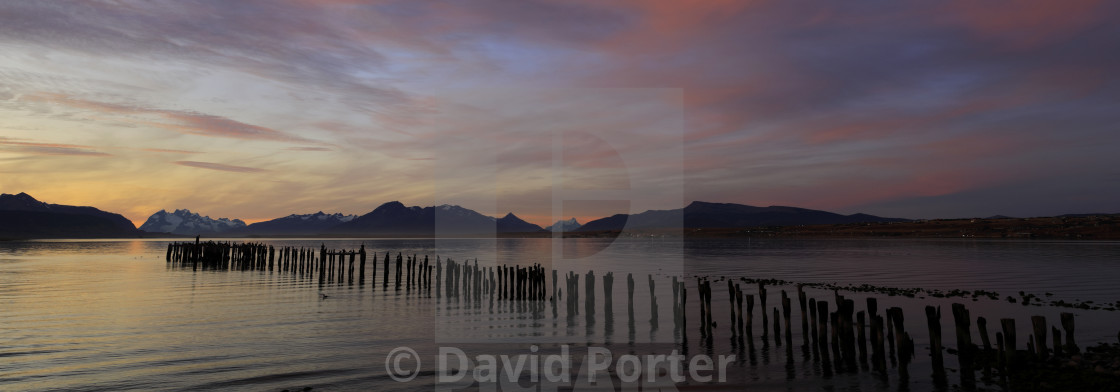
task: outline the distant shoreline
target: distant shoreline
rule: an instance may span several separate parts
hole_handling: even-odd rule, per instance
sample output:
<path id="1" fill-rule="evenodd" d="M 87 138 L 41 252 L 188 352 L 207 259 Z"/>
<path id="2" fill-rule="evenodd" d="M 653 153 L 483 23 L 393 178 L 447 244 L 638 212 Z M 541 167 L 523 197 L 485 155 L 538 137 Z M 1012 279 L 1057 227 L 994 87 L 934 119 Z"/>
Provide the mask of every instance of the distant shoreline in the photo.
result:
<path id="1" fill-rule="evenodd" d="M 563 233 L 562 238 L 614 238 L 618 237 L 643 238 L 657 237 L 688 238 L 858 238 L 966 238 L 989 239 L 1051 239 L 1074 240 L 1120 240 L 1120 216 L 1110 215 L 1079 217 L 1011 218 L 981 219 L 945 219 L 882 223 L 840 224 L 722 228 L 650 229 L 637 229 L 622 231 L 579 231 Z M 437 239 L 432 234 L 380 234 L 374 235 L 352 234 L 348 235 L 307 235 L 201 236 L 206 240 L 245 239 L 319 239 L 368 238 Z M 67 239 L 147 239 L 190 240 L 196 237 L 163 233 L 132 236 L 89 237 L 77 238 L 0 238 L 0 241 Z M 553 238 L 554 232 L 521 232 L 490 235 L 469 235 L 459 234 L 437 238 Z"/>

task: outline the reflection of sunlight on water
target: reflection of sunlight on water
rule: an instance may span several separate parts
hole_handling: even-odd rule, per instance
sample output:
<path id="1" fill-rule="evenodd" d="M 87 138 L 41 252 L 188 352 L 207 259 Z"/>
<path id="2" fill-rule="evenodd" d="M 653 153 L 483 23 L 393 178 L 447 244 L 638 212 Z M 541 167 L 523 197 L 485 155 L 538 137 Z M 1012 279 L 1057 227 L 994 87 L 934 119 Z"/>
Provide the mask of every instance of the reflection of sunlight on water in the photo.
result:
<path id="1" fill-rule="evenodd" d="M 148 249 L 146 245 L 151 243 L 137 240 L 127 241 L 127 251 L 129 255 L 141 256 L 146 254 Z"/>
<path id="2" fill-rule="evenodd" d="M 898 287 L 996 289 L 1007 295 L 1019 290 L 1038 293 L 1050 291 L 1063 298 L 1120 300 L 1114 281 L 1120 279 L 1120 243 L 1071 243 L 923 241 L 766 241 L 700 240 L 678 243 L 629 238 L 564 240 L 564 247 L 605 250 L 584 259 L 553 261 L 554 239 L 461 240 L 415 240 L 268 240 L 271 244 L 352 249 L 362 244 L 380 260 L 386 252 L 451 257 L 461 260 L 480 255 L 479 265 L 550 263 L 561 272 L 579 272 L 581 307 L 586 271 L 594 270 L 599 291 L 605 272 L 614 272 L 613 331 L 599 304 L 589 340 L 583 312 L 569 320 L 561 300 L 556 320 L 547 301 L 543 310 L 507 302 L 490 307 L 407 292 L 382 289 L 383 270 L 377 269 L 377 283 L 318 285 L 315 277 L 264 271 L 198 271 L 168 268 L 164 262 L 165 240 L 0 242 L 0 384 L 15 390 L 95 388 L 106 389 L 302 389 L 303 385 L 324 389 L 380 389 L 386 386 L 380 357 L 396 346 L 409 345 L 426 354 L 435 351 L 437 338 L 475 338 L 498 342 L 611 340 L 618 347 L 673 338 L 669 276 L 687 276 L 690 304 L 695 304 L 695 275 L 789 279 L 810 282 L 869 283 Z M 909 330 L 922 348 L 924 318 L 918 305 L 967 304 L 975 315 L 989 318 L 1016 317 L 1024 337 L 1029 315 L 1042 314 L 1053 324 L 1062 308 L 1009 306 L 1005 301 L 890 297 L 878 295 L 881 311 L 889 306 L 904 306 Z M 786 347 L 769 349 L 762 365 L 738 368 L 738 380 L 786 389 Z M 1115 339 L 1118 312 L 1078 312 L 1078 343 Z M 727 307 L 726 282 L 713 284 L 718 354 L 726 340 Z M 651 337 L 647 276 L 656 278 L 660 329 Z M 630 338 L 625 275 L 634 273 L 636 338 Z M 873 380 L 835 378 L 835 384 L 875 389 Z M 793 287 L 771 286 L 768 308 L 773 308 L 781 289 L 796 295 Z M 689 306 L 690 339 L 697 339 L 695 306 Z M 809 296 L 831 301 L 831 290 L 807 289 Z M 792 384 L 815 390 L 825 386 L 816 378 Z M 921 358 L 913 365 L 915 382 L 921 385 Z M 953 341 L 947 318 L 943 317 L 944 341 Z M 814 365 L 796 359 L 796 366 L 811 374 Z M 863 294 L 843 293 L 861 305 Z M 759 312 L 773 309 L 755 309 L 755 329 L 760 328 Z M 754 285 L 742 285 L 744 292 L 754 293 Z M 794 327 L 794 342 L 800 340 L 800 328 Z M 799 324 L 795 302 L 794 326 Z"/>

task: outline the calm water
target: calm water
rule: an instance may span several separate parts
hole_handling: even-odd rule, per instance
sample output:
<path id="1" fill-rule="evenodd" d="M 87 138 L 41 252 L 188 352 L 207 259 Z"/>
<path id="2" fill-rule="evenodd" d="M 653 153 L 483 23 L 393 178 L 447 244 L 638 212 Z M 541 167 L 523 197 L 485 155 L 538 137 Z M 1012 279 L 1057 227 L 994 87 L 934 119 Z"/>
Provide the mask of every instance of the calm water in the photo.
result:
<path id="1" fill-rule="evenodd" d="M 596 239 L 531 239 L 465 240 L 264 240 L 271 245 L 354 249 L 363 244 L 382 259 L 386 251 L 474 260 L 484 267 L 498 263 L 541 264 L 564 272 L 614 274 L 612 316 L 603 315 L 601 279 L 594 318 L 566 314 L 562 300 L 555 314 L 547 302 L 533 306 L 491 300 L 454 298 L 406 290 L 383 289 L 381 270 L 375 283 L 319 285 L 314 277 L 264 271 L 200 271 L 170 267 L 164 262 L 165 241 L 45 241 L 0 243 L 0 390 L 301 390 L 431 390 L 434 379 L 432 359 L 439 346 L 463 347 L 470 354 L 526 353 L 530 344 L 538 344 L 543 352 L 556 352 L 560 344 L 605 346 L 616 352 L 667 354 L 675 348 L 691 353 L 738 354 L 728 371 L 727 389 L 785 390 L 789 389 L 896 390 L 901 382 L 893 370 L 885 380 L 867 372 L 826 375 L 820 364 L 802 356 L 799 314 L 794 287 L 770 286 L 767 312 L 780 304 L 780 290 L 788 290 L 793 299 L 793 347 L 760 341 L 761 322 L 755 321 L 755 347 L 748 352 L 731 346 L 724 322 L 728 320 L 726 282 L 713 283 L 716 335 L 713 348 L 699 343 L 694 276 L 770 278 L 806 282 L 999 291 L 1004 298 L 1021 290 L 1058 299 L 1112 303 L 1120 300 L 1120 242 L 1080 242 L 900 240 L 703 240 L 623 239 L 613 242 Z M 1023 306 L 1002 301 L 877 296 L 880 309 L 900 305 L 907 313 L 907 328 L 915 339 L 917 355 L 906 384 L 917 390 L 931 389 L 922 306 L 941 305 L 945 346 L 953 347 L 951 302 L 967 303 L 974 317 L 1016 317 L 1021 348 L 1029 331 L 1029 315 L 1044 315 L 1053 325 L 1064 308 Z M 1115 340 L 1120 326 L 1120 312 L 1076 311 L 1080 345 Z M 415 381 L 400 384 L 387 377 L 385 355 L 398 346 L 412 346 L 426 362 Z M 687 338 L 680 345 L 681 333 L 672 328 L 670 276 L 686 277 L 689 293 Z M 633 328 L 626 300 L 626 274 L 633 274 L 636 282 Z M 648 279 L 653 277 L 659 310 L 653 317 Z M 808 289 L 809 297 L 832 301 L 832 291 Z M 863 310 L 863 295 L 842 291 Z M 955 356 L 946 355 L 946 367 L 956 367 Z M 745 293 L 755 294 L 755 285 L 743 285 Z"/>

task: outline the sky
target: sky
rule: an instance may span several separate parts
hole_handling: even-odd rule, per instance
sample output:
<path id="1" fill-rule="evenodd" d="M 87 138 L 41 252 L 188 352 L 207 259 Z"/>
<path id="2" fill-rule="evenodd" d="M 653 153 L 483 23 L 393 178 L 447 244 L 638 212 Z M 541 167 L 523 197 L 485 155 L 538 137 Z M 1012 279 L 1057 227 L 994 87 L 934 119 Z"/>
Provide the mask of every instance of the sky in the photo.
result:
<path id="1" fill-rule="evenodd" d="M 680 207 L 694 201 L 790 206 L 911 218 L 953 218 L 997 215 L 1030 216 L 1120 211 L 1120 23 L 1120 3 L 1104 1 L 940 1 L 936 2 L 527 0 L 521 1 L 13 1 L 0 3 L 0 193 L 24 192 L 49 203 L 93 206 L 124 215 L 138 225 L 156 211 L 185 208 L 206 215 L 256 221 L 319 211 L 363 214 L 390 200 L 412 205 L 458 204 L 496 217 L 510 212 L 542 226 L 562 217 L 586 220 L 611 214 Z"/>

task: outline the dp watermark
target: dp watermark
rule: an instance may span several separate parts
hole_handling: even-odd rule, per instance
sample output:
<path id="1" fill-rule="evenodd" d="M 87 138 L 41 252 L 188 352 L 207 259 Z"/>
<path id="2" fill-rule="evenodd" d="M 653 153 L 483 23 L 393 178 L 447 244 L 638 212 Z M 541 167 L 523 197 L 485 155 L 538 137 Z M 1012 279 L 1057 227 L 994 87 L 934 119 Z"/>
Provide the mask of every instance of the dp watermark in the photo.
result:
<path id="1" fill-rule="evenodd" d="M 557 352 L 543 353 L 537 345 L 531 345 L 527 352 L 498 354 L 470 354 L 457 347 L 441 346 L 431 363 L 435 364 L 435 383 L 438 390 L 452 390 L 477 386 L 490 390 L 513 391 L 599 390 L 613 387 L 617 381 L 625 390 L 639 386 L 664 388 L 687 382 L 726 382 L 727 367 L 736 360 L 736 355 L 720 355 L 715 358 L 705 355 L 684 356 L 675 349 L 667 354 L 616 355 L 606 348 L 590 346 L 573 350 L 569 345 L 561 345 Z M 421 359 L 410 347 L 397 347 L 386 358 L 386 370 L 395 381 L 405 382 L 413 380 L 421 369 Z"/>

